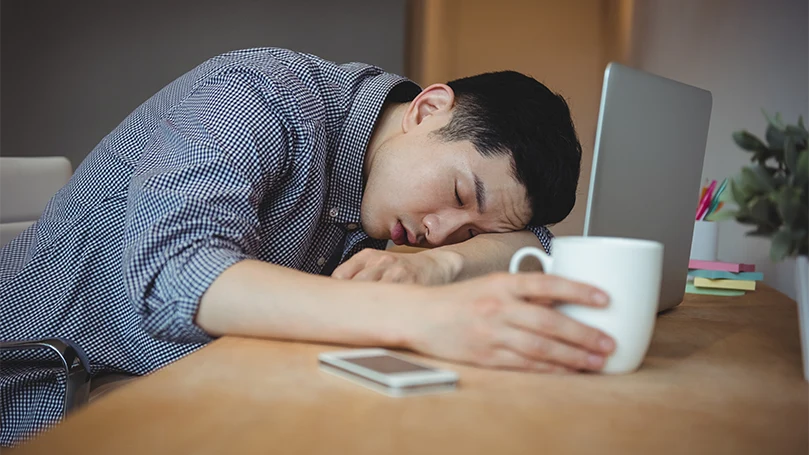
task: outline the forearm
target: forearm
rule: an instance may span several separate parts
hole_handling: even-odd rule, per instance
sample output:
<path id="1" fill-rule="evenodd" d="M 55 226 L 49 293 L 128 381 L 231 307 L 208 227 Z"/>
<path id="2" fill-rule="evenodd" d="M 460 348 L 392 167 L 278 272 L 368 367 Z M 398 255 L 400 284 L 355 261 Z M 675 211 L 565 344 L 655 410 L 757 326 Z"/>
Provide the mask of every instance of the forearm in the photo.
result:
<path id="1" fill-rule="evenodd" d="M 256 260 L 244 260 L 227 269 L 215 280 L 202 297 L 195 320 L 198 326 L 213 336 L 229 335 L 361 345 L 407 347 L 415 315 L 421 302 L 416 296 L 419 292 L 419 288 L 385 283 L 343 281 L 309 274 Z"/>
<path id="2" fill-rule="evenodd" d="M 507 271 L 511 256 L 519 249 L 526 246 L 532 246 L 544 250 L 538 238 L 532 233 L 528 231 L 517 231 L 519 232 L 481 234 L 461 243 L 436 248 L 418 253 L 431 255 L 437 260 L 451 268 L 454 281 L 464 280 L 496 271 Z M 525 260 L 521 270 L 540 270 L 538 262 Z"/>

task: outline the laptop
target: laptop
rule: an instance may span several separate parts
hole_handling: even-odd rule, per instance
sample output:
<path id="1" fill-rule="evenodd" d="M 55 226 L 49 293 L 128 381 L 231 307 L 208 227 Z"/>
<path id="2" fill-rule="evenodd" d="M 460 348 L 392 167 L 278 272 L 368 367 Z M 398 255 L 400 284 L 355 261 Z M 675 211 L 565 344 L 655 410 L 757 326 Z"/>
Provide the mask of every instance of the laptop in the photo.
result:
<path id="1" fill-rule="evenodd" d="M 604 236 L 646 239 L 661 242 L 664 246 L 663 277 L 658 312 L 677 306 L 684 298 L 690 251 L 712 105 L 712 94 L 705 90 L 611 62 L 605 70 L 583 234 L 587 236 Z"/>

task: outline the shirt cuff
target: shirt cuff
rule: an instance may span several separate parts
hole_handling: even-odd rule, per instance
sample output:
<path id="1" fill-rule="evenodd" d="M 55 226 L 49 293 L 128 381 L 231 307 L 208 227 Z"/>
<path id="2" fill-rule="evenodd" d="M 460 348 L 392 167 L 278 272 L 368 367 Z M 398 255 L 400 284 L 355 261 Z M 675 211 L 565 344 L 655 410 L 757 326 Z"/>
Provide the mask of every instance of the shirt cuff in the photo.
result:
<path id="1" fill-rule="evenodd" d="M 175 280 L 171 280 L 176 287 L 171 304 L 162 306 L 164 310 L 151 315 L 146 322 L 149 332 L 156 338 L 185 343 L 206 343 L 215 339 L 194 323 L 201 298 L 210 286 L 226 269 L 250 256 L 230 249 L 209 247 L 198 250 L 182 267 Z"/>

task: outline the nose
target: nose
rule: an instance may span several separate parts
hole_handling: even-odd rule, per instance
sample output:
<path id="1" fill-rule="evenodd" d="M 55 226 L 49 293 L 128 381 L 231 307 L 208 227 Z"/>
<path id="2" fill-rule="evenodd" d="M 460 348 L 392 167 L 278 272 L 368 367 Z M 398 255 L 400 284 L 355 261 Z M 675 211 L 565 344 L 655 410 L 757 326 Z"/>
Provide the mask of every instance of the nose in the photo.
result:
<path id="1" fill-rule="evenodd" d="M 452 236 L 463 226 L 464 222 L 459 216 L 452 216 L 449 214 L 430 214 L 423 217 L 423 222 L 427 230 L 425 234 L 425 238 L 428 244 L 432 246 L 439 246 L 447 244 L 452 240 Z"/>

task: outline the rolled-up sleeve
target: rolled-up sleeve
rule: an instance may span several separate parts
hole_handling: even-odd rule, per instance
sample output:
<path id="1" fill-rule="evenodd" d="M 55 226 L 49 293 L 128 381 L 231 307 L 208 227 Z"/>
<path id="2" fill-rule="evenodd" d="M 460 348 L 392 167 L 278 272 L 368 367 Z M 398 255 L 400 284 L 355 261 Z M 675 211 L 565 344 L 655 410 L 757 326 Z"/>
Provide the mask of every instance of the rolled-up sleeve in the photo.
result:
<path id="1" fill-rule="evenodd" d="M 210 341 L 211 337 L 194 323 L 199 301 L 210 285 L 225 269 L 242 260 L 256 256 L 258 248 L 258 211 L 262 200 L 284 174 L 288 147 L 288 134 L 274 108 L 267 81 L 248 71 L 218 75 L 199 87 L 161 122 L 138 162 L 129 186 L 123 260 L 124 281 L 128 298 L 140 316 L 143 328 L 155 338 L 190 343 Z"/>
<path id="2" fill-rule="evenodd" d="M 551 244 L 554 237 L 548 228 L 544 226 L 533 226 L 529 225 L 526 229 L 533 233 L 538 239 L 548 254 L 551 254 Z"/>

